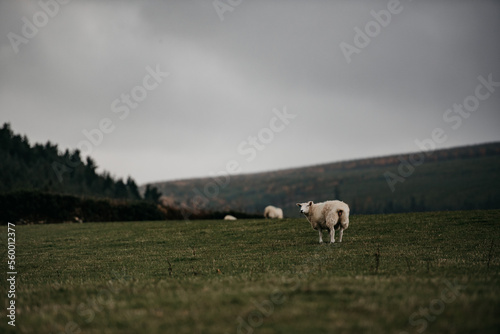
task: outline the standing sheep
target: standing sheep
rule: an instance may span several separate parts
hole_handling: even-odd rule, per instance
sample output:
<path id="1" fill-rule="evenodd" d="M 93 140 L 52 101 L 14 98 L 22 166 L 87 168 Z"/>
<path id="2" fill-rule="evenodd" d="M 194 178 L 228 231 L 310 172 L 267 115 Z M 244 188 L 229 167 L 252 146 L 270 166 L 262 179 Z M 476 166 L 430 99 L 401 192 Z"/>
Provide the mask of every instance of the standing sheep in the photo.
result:
<path id="1" fill-rule="evenodd" d="M 303 213 L 311 224 L 312 228 L 319 231 L 319 243 L 323 243 L 322 236 L 322 230 L 327 229 L 330 234 L 330 242 L 335 243 L 335 230 L 340 230 L 339 242 L 342 242 L 343 231 L 349 227 L 349 208 L 347 204 L 341 201 L 333 200 L 315 204 L 311 201 L 304 203 L 297 203 L 297 205 L 300 209 L 301 213 Z"/>
<path id="2" fill-rule="evenodd" d="M 271 205 L 270 205 L 266 207 L 264 211 L 264 216 L 265 218 L 278 219 L 283 219 L 283 212 L 281 208 L 278 208 Z"/>

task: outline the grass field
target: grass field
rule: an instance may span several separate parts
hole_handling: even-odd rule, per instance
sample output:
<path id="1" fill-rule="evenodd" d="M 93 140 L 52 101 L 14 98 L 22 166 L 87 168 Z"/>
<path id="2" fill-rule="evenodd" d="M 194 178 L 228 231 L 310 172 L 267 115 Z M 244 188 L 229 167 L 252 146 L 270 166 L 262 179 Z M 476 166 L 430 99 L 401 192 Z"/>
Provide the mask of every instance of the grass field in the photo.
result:
<path id="1" fill-rule="evenodd" d="M 0 333 L 412 333 L 498 333 L 500 329 L 500 211 L 452 212 L 354 216 L 341 244 L 317 244 L 318 236 L 305 219 L 266 220 L 138 222 L 16 226 L 16 328 L 8 325 L 6 279 L 2 280 L 3 307 Z M 2 226 L 2 258 L 7 269 L 7 228 Z"/>

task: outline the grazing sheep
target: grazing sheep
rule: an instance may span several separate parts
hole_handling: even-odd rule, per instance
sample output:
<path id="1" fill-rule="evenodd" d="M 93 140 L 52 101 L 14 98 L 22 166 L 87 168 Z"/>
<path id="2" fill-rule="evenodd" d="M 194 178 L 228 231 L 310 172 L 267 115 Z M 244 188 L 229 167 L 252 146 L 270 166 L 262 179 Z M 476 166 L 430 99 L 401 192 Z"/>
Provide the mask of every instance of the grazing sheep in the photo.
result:
<path id="1" fill-rule="evenodd" d="M 271 205 L 270 205 L 266 207 L 264 211 L 264 216 L 265 218 L 278 219 L 283 219 L 283 212 L 281 208 L 278 208 Z"/>
<path id="2" fill-rule="evenodd" d="M 224 218 L 224 220 L 237 220 L 237 218 L 231 215 L 226 215 Z"/>
<path id="3" fill-rule="evenodd" d="M 311 224 L 312 228 L 319 231 L 319 243 L 323 243 L 322 236 L 322 230 L 328 230 L 330 234 L 330 242 L 335 243 L 335 230 L 340 230 L 339 242 L 342 242 L 343 231 L 349 227 L 349 208 L 347 204 L 341 201 L 333 200 L 315 204 L 311 201 L 304 203 L 297 203 L 297 205 L 300 209 L 301 213 L 303 213 Z"/>

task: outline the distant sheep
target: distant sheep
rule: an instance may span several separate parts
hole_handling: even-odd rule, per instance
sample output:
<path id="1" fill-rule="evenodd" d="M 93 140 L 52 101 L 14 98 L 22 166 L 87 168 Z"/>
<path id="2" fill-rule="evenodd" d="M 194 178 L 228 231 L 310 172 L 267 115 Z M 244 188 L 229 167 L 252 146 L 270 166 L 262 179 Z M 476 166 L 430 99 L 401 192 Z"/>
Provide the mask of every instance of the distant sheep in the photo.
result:
<path id="1" fill-rule="evenodd" d="M 322 230 L 328 230 L 330 234 L 330 242 L 335 243 L 335 230 L 340 230 L 339 242 L 342 242 L 343 231 L 349 227 L 349 208 L 347 204 L 341 201 L 333 200 L 315 204 L 311 201 L 304 203 L 297 203 L 297 205 L 300 209 L 301 213 L 303 213 L 311 224 L 312 228 L 319 231 L 319 243 L 323 243 L 322 236 Z"/>
<path id="2" fill-rule="evenodd" d="M 237 218 L 231 215 L 226 215 L 224 218 L 224 220 L 237 220 Z"/>
<path id="3" fill-rule="evenodd" d="M 265 218 L 278 219 L 283 219 L 283 212 L 281 208 L 278 208 L 271 205 L 270 205 L 266 207 L 264 211 L 264 216 Z"/>

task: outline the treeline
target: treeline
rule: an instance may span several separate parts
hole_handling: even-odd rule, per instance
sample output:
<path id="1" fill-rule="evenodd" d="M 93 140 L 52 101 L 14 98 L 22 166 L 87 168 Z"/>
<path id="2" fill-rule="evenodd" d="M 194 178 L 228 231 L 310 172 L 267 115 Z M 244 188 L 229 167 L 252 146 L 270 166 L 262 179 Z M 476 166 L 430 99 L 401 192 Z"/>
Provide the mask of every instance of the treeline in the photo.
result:
<path id="1" fill-rule="evenodd" d="M 58 146 L 51 143 L 31 145 L 27 137 L 16 134 L 12 131 L 10 124 L 5 123 L 0 129 L 0 223 L 42 223 L 67 222 L 152 220 L 161 219 L 181 219 L 180 211 L 158 205 L 158 200 L 161 195 L 157 188 L 148 186 L 143 198 L 135 181 L 130 176 L 125 180 L 111 176 L 108 172 L 96 173 L 97 165 L 91 157 L 83 159 L 78 150 L 60 152 Z"/>
<path id="2" fill-rule="evenodd" d="M 116 179 L 107 172 L 100 174 L 96 172 L 97 166 L 92 157 L 82 158 L 79 150 L 59 152 L 58 146 L 49 142 L 43 145 L 37 143 L 32 146 L 27 137 L 14 134 L 9 124 L 5 123 L 0 130 L 0 189 L 0 193 L 6 193 L 21 190 L 35 190 L 50 193 L 64 194 L 104 198 L 138 200 L 142 199 L 137 184 L 130 176 L 126 180 Z"/>

